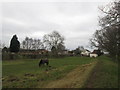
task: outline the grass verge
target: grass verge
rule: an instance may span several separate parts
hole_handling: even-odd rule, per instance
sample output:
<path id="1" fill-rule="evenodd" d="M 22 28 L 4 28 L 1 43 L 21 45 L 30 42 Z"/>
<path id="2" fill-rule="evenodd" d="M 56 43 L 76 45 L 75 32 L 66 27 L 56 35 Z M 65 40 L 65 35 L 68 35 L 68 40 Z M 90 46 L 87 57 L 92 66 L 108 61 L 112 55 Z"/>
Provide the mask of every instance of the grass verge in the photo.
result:
<path id="1" fill-rule="evenodd" d="M 85 83 L 84 88 L 118 88 L 118 65 L 115 61 L 114 63 L 110 58 L 103 56 L 98 58 L 98 62 L 95 67 L 91 73 L 91 74 L 86 82 L 86 85 Z"/>

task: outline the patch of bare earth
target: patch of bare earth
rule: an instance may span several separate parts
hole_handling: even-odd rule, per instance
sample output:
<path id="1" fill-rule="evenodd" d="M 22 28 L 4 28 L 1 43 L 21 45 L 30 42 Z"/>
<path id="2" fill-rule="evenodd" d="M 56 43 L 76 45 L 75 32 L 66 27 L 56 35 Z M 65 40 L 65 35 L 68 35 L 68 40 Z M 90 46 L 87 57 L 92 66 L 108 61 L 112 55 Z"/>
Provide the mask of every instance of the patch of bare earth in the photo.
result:
<path id="1" fill-rule="evenodd" d="M 87 79 L 88 76 L 89 78 L 89 75 L 92 70 L 96 64 L 96 62 L 92 62 L 92 63 L 81 65 L 83 66 L 79 66 L 70 72 L 61 79 L 53 81 L 49 83 L 44 87 L 46 88 L 81 88 L 83 86 Z"/>

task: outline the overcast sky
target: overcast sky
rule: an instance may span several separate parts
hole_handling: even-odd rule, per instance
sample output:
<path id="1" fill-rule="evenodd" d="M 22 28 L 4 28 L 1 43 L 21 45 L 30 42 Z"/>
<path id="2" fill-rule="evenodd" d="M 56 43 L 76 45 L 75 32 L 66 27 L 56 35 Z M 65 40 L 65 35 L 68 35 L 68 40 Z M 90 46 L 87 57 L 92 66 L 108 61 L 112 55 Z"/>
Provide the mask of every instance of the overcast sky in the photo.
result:
<path id="1" fill-rule="evenodd" d="M 2 7 L 2 11 L 0 10 L 2 14 L 2 24 L 2 42 L 9 46 L 10 41 L 13 35 L 15 34 L 17 35 L 20 42 L 27 36 L 29 37 L 42 39 L 45 34 L 48 34 L 55 30 L 65 37 L 65 44 L 66 48 L 70 49 L 74 49 L 81 45 L 85 47 L 87 47 L 89 44 L 89 39 L 98 27 L 98 15 L 100 15 L 100 10 L 99 12 L 98 6 L 104 5 L 108 4 L 111 0 L 104 0 L 104 2 L 99 0 L 94 0 L 90 2 L 84 1 L 78 2 L 78 0 L 72 1 L 73 2 L 64 0 L 66 1 L 57 2 L 52 0 L 51 2 L 48 2 L 48 0 L 46 0 L 43 2 L 36 2 L 31 0 L 26 2 L 15 2 L 14 1 L 12 2 L 2 2 L 0 6 Z M 1 33 L 0 35 L 1 37 Z"/>

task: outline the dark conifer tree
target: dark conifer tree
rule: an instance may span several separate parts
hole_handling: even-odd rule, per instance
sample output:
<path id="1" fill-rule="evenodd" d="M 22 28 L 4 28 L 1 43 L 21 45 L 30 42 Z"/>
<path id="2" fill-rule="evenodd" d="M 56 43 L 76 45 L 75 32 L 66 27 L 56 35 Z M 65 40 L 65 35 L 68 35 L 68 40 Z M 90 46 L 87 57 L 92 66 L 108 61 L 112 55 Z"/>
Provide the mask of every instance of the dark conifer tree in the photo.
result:
<path id="1" fill-rule="evenodd" d="M 10 45 L 10 52 L 18 53 L 20 48 L 20 41 L 19 43 L 18 39 L 16 35 L 14 35 L 11 40 Z"/>

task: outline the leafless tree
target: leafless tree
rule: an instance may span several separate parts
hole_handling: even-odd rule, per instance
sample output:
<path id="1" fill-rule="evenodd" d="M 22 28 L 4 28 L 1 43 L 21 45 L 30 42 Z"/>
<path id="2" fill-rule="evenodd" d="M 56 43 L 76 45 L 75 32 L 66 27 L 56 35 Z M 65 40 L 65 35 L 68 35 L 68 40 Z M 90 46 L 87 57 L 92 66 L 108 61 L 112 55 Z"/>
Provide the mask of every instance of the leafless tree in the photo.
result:
<path id="1" fill-rule="evenodd" d="M 25 49 L 29 50 L 34 49 L 34 50 L 41 49 L 44 47 L 42 41 L 39 39 L 34 39 L 27 37 L 26 36 L 25 40 L 22 41 L 22 48 Z"/>
<path id="2" fill-rule="evenodd" d="M 40 39 L 34 39 L 32 45 L 32 49 L 38 50 L 39 49 L 43 49 L 44 48 L 43 44 Z"/>
<path id="3" fill-rule="evenodd" d="M 43 40 L 44 43 L 47 49 L 51 50 L 53 46 L 54 47 L 56 48 L 57 51 L 59 47 L 59 49 L 62 48 L 63 48 L 64 44 L 64 37 L 60 35 L 57 31 L 54 31 L 50 34 L 48 34 L 44 35 Z"/>
<path id="4" fill-rule="evenodd" d="M 90 40 L 92 45 L 99 48 L 100 49 L 104 50 L 109 52 L 111 56 L 116 58 L 117 60 L 119 56 L 120 58 L 120 0 L 118 0 L 118 1 L 110 3 L 109 5 L 105 7 L 99 8 L 103 13 L 104 15 L 100 17 L 99 18 L 99 25 L 101 28 L 100 30 L 96 30 L 96 32 L 94 34 L 92 39 Z"/>

